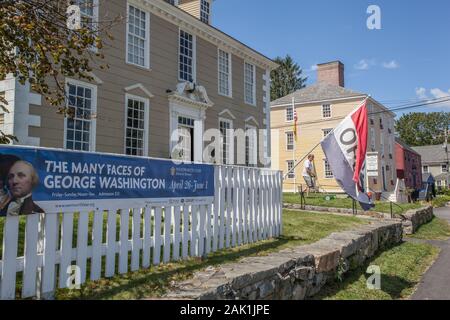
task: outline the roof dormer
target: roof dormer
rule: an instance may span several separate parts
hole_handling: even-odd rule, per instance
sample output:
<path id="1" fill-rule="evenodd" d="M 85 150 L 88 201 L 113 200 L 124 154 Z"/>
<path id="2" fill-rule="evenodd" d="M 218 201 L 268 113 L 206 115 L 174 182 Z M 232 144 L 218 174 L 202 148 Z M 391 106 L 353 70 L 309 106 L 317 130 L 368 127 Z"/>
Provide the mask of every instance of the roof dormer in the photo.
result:
<path id="1" fill-rule="evenodd" d="M 211 25 L 211 14 L 212 0 L 165 0 L 168 2 L 179 7 L 181 9 L 197 18 L 203 22 Z"/>

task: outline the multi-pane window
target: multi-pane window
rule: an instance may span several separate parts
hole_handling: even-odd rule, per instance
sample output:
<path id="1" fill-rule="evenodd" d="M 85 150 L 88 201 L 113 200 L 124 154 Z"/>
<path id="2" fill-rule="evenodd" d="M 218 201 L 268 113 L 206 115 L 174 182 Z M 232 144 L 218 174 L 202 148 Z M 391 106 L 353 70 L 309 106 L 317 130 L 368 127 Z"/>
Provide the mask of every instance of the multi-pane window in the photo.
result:
<path id="1" fill-rule="evenodd" d="M 331 169 L 331 167 L 327 159 L 325 159 L 324 162 L 324 171 L 325 177 L 326 179 L 330 179 L 334 177 L 333 173 Z"/>
<path id="2" fill-rule="evenodd" d="M 68 114 L 66 118 L 65 147 L 66 149 L 83 151 L 92 151 L 93 147 L 91 146 L 92 134 L 92 115 L 95 111 L 96 105 L 96 94 L 93 88 L 73 83 L 68 83 L 68 95 L 67 106 L 69 110 Z"/>
<path id="3" fill-rule="evenodd" d="M 323 104 L 325 105 L 322 105 L 322 114 L 323 118 L 331 118 L 332 116 L 332 114 L 331 105 L 327 104 Z"/>
<path id="4" fill-rule="evenodd" d="M 179 45 L 179 79 L 182 80 L 191 82 L 195 81 L 194 72 L 194 36 L 182 30 L 180 30 Z"/>
<path id="5" fill-rule="evenodd" d="M 295 164 L 293 160 L 288 160 L 287 163 L 287 178 L 289 179 L 293 179 L 295 178 L 295 174 L 294 167 Z"/>
<path id="6" fill-rule="evenodd" d="M 98 18 L 98 0 L 78 0 L 74 3 L 79 6 L 80 9 L 82 26 L 94 30 L 96 29 L 96 25 Z"/>
<path id="7" fill-rule="evenodd" d="M 292 122 L 294 119 L 294 109 L 292 105 L 286 107 L 286 122 Z"/>
<path id="8" fill-rule="evenodd" d="M 323 129 L 323 134 L 324 138 L 328 136 L 333 130 L 334 129 Z"/>
<path id="9" fill-rule="evenodd" d="M 376 148 L 376 141 L 375 132 L 374 128 L 370 128 L 370 147 L 372 152 L 374 152 Z"/>
<path id="10" fill-rule="evenodd" d="M 245 63 L 245 74 L 244 78 L 245 88 L 245 102 L 248 104 L 255 105 L 256 103 L 256 89 L 255 82 L 256 78 L 255 73 L 255 66 L 251 64 L 247 63 Z"/>
<path id="11" fill-rule="evenodd" d="M 442 165 L 442 173 L 448 173 L 449 172 L 448 165 Z"/>
<path id="12" fill-rule="evenodd" d="M 253 167 L 257 165 L 256 157 L 257 153 L 256 154 L 257 140 L 257 133 L 256 128 L 251 126 L 247 126 L 246 131 L 246 140 L 245 138 L 246 145 L 245 152 L 246 166 Z"/>
<path id="13" fill-rule="evenodd" d="M 194 156 L 193 152 L 194 148 L 194 143 L 193 136 L 194 132 L 195 120 L 187 117 L 179 116 L 178 119 L 178 147 L 176 157 L 181 160 L 189 162 L 194 160 Z"/>
<path id="14" fill-rule="evenodd" d="M 207 0 L 201 0 L 200 7 L 200 20 L 205 23 L 208 23 L 209 25 L 210 17 L 210 2 Z"/>
<path id="15" fill-rule="evenodd" d="M 128 15 L 128 24 L 127 47 L 127 62 L 130 63 L 145 67 L 149 67 L 149 61 L 148 40 L 149 36 L 147 31 L 149 27 L 148 20 L 148 13 L 130 5 Z"/>
<path id="16" fill-rule="evenodd" d="M 127 155 L 140 156 L 146 156 L 146 144 L 147 136 L 146 132 L 147 128 L 147 120 L 146 113 L 147 105 L 146 107 L 147 102 L 142 99 L 133 98 L 129 97 L 127 100 L 127 108 L 126 131 L 126 137 L 125 152 Z"/>
<path id="17" fill-rule="evenodd" d="M 423 173 L 429 173 L 429 167 L 427 166 L 423 166 Z"/>
<path id="18" fill-rule="evenodd" d="M 222 164 L 229 164 L 230 158 L 231 146 L 232 122 L 229 120 L 220 120 L 219 123 L 219 127 L 222 139 L 221 142 L 222 147 L 221 148 L 221 158 Z"/>
<path id="19" fill-rule="evenodd" d="M 290 151 L 294 150 L 294 133 L 292 132 L 287 132 L 286 135 L 286 140 L 287 150 Z"/>
<path id="20" fill-rule="evenodd" d="M 226 96 L 231 96 L 231 58 L 229 53 L 219 49 L 218 52 L 218 75 L 219 89 L 219 93 Z"/>

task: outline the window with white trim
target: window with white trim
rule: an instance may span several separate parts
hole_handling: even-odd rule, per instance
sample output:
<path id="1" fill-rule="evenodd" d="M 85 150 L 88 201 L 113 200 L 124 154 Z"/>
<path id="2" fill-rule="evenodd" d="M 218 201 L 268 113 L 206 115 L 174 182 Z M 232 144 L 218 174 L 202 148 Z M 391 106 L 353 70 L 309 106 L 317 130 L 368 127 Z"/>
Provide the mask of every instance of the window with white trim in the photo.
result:
<path id="1" fill-rule="evenodd" d="M 65 119 L 65 148 L 70 150 L 89 151 L 95 151 L 94 143 L 95 139 L 94 134 L 94 126 L 93 115 L 96 111 L 96 89 L 95 87 L 72 81 L 68 81 L 67 86 L 68 98 L 66 102 L 69 113 Z"/>
<path id="2" fill-rule="evenodd" d="M 323 134 L 324 138 L 328 136 L 333 130 L 334 129 L 323 129 Z"/>
<path id="3" fill-rule="evenodd" d="M 423 173 L 429 173 L 429 166 L 423 166 Z"/>
<path id="4" fill-rule="evenodd" d="M 329 104 L 325 104 L 323 105 L 322 106 L 322 114 L 323 118 L 331 118 L 332 116 L 332 112 L 331 105 Z"/>
<path id="5" fill-rule="evenodd" d="M 330 179 L 334 178 L 334 176 L 330 165 L 327 159 L 324 159 L 324 174 L 326 179 Z"/>
<path id="6" fill-rule="evenodd" d="M 244 65 L 245 70 L 244 74 L 245 92 L 245 101 L 247 104 L 254 105 L 256 104 L 256 83 L 255 66 L 249 63 L 245 62 L 245 67 Z"/>
<path id="7" fill-rule="evenodd" d="M 229 53 L 219 49 L 218 52 L 218 76 L 219 90 L 219 94 L 231 97 L 231 82 L 232 76 L 231 57 Z"/>
<path id="8" fill-rule="evenodd" d="M 257 165 L 257 131 L 255 127 L 251 126 L 247 126 L 246 128 L 246 132 L 245 143 L 246 141 L 245 152 L 246 166 L 249 167 L 256 167 Z"/>
<path id="9" fill-rule="evenodd" d="M 231 158 L 230 157 L 232 150 L 232 132 L 233 124 L 231 120 L 224 119 L 220 119 L 219 122 L 219 127 L 221 135 L 221 146 L 222 144 L 221 153 L 221 158 L 222 164 L 229 164 Z"/>
<path id="10" fill-rule="evenodd" d="M 180 29 L 179 36 L 179 81 L 186 81 L 195 82 L 195 49 L 194 50 L 195 44 L 194 42 L 196 38 L 192 35 Z"/>
<path id="11" fill-rule="evenodd" d="M 374 128 L 370 128 L 370 147 L 372 152 L 375 152 L 376 148 L 376 139 L 375 132 Z"/>
<path id="12" fill-rule="evenodd" d="M 126 102 L 126 111 L 125 154 L 135 156 L 148 156 L 148 151 L 147 143 L 148 135 L 148 99 L 141 98 L 127 95 Z"/>
<path id="13" fill-rule="evenodd" d="M 127 40 L 127 62 L 129 63 L 148 68 L 149 66 L 149 36 L 148 32 L 149 28 L 149 15 L 148 13 L 133 6 L 129 4 L 128 9 Z"/>
<path id="14" fill-rule="evenodd" d="M 290 179 L 294 179 L 295 177 L 295 170 L 293 170 L 295 165 L 294 161 L 292 160 L 288 160 L 287 163 L 287 178 Z"/>
<path id="15" fill-rule="evenodd" d="M 91 30 L 95 30 L 97 29 L 98 17 L 98 0 L 76 0 L 74 4 L 79 6 L 80 10 L 81 18 L 81 23 L 83 27 L 87 27 Z"/>
<path id="16" fill-rule="evenodd" d="M 292 105 L 290 105 L 286 107 L 286 122 L 292 122 L 294 119 L 294 109 Z"/>
<path id="17" fill-rule="evenodd" d="M 291 151 L 294 150 L 294 133 L 292 132 L 287 132 L 286 135 L 286 145 L 287 151 Z"/>
<path id="18" fill-rule="evenodd" d="M 441 166 L 441 169 L 442 173 L 448 173 L 449 172 L 448 165 L 445 164 Z"/>
<path id="19" fill-rule="evenodd" d="M 205 23 L 209 24 L 210 22 L 210 2 L 207 0 L 201 0 L 200 7 L 200 20 Z"/>

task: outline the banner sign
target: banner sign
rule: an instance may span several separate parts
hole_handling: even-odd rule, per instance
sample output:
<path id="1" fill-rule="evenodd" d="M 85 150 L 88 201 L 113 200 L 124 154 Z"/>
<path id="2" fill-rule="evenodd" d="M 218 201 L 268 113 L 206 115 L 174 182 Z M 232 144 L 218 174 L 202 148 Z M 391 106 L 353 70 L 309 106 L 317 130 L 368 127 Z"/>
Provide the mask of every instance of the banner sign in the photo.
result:
<path id="1" fill-rule="evenodd" d="M 159 205 L 197 205 L 214 203 L 214 169 L 213 165 L 195 164 L 177 164 L 173 161 L 115 155 L 10 146 L 0 146 L 0 216 L 37 213 L 49 213 L 123 209 L 130 208 L 141 208 Z"/>

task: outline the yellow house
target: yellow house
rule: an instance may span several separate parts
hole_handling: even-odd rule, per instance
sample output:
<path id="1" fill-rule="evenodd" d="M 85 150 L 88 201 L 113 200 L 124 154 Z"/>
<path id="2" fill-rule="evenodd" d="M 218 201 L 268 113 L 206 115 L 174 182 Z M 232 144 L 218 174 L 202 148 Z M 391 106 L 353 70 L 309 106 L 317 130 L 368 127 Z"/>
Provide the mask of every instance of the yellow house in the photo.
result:
<path id="1" fill-rule="evenodd" d="M 358 107 L 369 95 L 353 91 L 344 87 L 344 65 L 338 61 L 318 65 L 318 83 L 290 94 L 271 103 L 271 122 L 272 136 L 271 140 L 272 154 L 272 168 L 288 173 L 292 168 L 299 164 L 285 179 L 284 186 L 284 192 L 297 192 L 301 186 L 305 187 L 303 176 L 303 160 L 314 147 L 350 113 Z M 368 105 L 370 121 L 369 128 L 368 152 L 377 159 L 378 171 L 372 169 L 366 183 L 371 191 L 386 198 L 392 197 L 392 192 L 396 189 L 397 179 L 396 175 L 394 122 L 395 114 L 372 98 L 368 98 Z M 317 184 L 321 192 L 343 193 L 341 189 L 334 178 L 333 173 L 320 146 L 311 153 L 315 155 L 315 168 L 317 175 Z M 297 142 L 294 135 L 294 109 L 297 113 Z"/>

